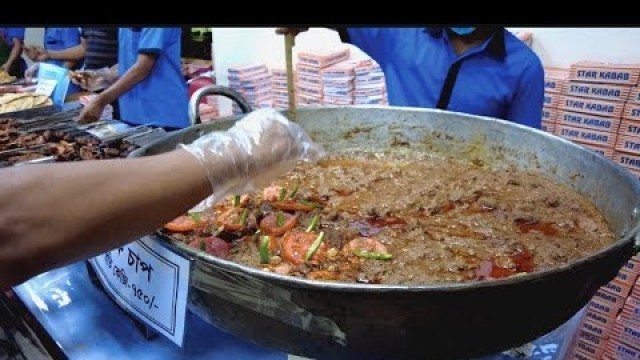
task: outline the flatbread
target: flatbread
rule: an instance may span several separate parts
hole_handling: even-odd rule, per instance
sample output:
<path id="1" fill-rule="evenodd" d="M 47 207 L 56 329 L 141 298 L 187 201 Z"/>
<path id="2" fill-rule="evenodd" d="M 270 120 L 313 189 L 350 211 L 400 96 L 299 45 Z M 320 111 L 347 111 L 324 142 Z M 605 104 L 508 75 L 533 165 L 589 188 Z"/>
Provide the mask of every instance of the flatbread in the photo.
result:
<path id="1" fill-rule="evenodd" d="M 33 108 L 45 106 L 52 105 L 53 103 L 49 97 L 44 95 L 37 95 L 29 93 L 19 93 L 15 94 L 5 94 L 0 96 L 0 113 L 17 111 L 30 109 Z"/>
<path id="2" fill-rule="evenodd" d="M 10 76 L 7 72 L 3 71 L 0 71 L 0 84 L 5 84 L 10 83 L 16 80 L 16 77 L 14 76 Z"/>

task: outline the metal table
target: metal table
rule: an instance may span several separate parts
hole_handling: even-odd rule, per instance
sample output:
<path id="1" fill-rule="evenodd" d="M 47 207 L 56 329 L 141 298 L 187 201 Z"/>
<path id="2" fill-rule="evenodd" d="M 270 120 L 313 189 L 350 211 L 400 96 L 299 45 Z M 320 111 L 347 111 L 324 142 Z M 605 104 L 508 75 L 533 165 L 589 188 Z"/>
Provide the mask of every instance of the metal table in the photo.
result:
<path id="1" fill-rule="evenodd" d="M 207 323 L 194 314 L 188 313 L 184 347 L 180 348 L 161 336 L 157 336 L 147 339 L 136 325 L 110 298 L 91 282 L 85 263 L 81 262 L 45 273 L 15 288 L 13 292 L 16 301 L 22 304 L 21 316 L 29 317 L 42 334 L 20 334 L 14 330 L 4 330 L 11 335 L 11 340 L 25 342 L 41 343 L 50 353 L 42 359 L 58 358 L 99 360 L 104 359 L 241 359 L 256 359 L 281 360 L 298 358 L 279 351 L 252 344 L 221 331 Z M 516 359 L 555 360 L 567 333 L 572 334 L 575 327 L 577 316 L 561 328 L 541 338 L 527 347 L 526 355 L 502 354 L 484 357 L 480 360 L 505 360 Z M 38 359 L 37 351 L 32 350 L 31 355 L 24 355 L 29 359 Z M 0 360 L 4 360 L 1 351 Z"/>

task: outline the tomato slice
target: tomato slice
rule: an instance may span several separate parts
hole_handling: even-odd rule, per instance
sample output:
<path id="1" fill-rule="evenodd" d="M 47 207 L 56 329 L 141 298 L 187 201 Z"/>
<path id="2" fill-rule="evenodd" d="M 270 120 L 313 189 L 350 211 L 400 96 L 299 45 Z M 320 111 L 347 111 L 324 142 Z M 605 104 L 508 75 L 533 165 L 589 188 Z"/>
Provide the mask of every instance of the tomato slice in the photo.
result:
<path id="1" fill-rule="evenodd" d="M 227 242 L 220 238 L 213 236 L 202 239 L 196 239 L 187 244 L 191 247 L 206 251 L 208 253 L 219 258 L 228 259 L 230 254 L 230 246 Z M 204 249 L 202 249 L 203 245 L 204 241 Z"/>
<path id="2" fill-rule="evenodd" d="M 387 248 L 379 241 L 373 238 L 369 237 L 359 237 L 350 241 L 343 246 L 342 252 L 344 256 L 354 256 L 356 251 L 365 251 L 381 253 L 388 253 Z"/>
<path id="3" fill-rule="evenodd" d="M 273 202 L 271 204 L 273 208 L 284 211 L 295 211 L 310 212 L 314 210 L 314 206 L 304 204 L 289 200 Z"/>
<path id="4" fill-rule="evenodd" d="M 183 215 L 176 218 L 170 222 L 164 225 L 164 228 L 170 231 L 175 232 L 188 232 L 193 230 L 203 225 L 205 223 L 197 223 L 191 216 L 187 216 Z"/>
<path id="5" fill-rule="evenodd" d="M 284 259 L 293 264 L 296 265 L 302 264 L 305 260 L 306 254 L 310 247 L 317 238 L 318 234 L 297 231 L 293 231 L 286 234 L 282 243 L 282 255 Z M 328 247 L 326 241 L 323 241 L 310 259 L 320 261 L 326 258 Z"/>
<path id="6" fill-rule="evenodd" d="M 294 228 L 297 223 L 298 217 L 287 213 L 283 213 L 284 223 L 281 227 L 277 226 L 277 218 L 275 213 L 272 213 L 262 219 L 259 226 L 263 233 L 267 235 L 274 236 L 280 236 L 290 230 Z"/>
<path id="7" fill-rule="evenodd" d="M 223 226 L 224 230 L 228 231 L 233 232 L 239 231 L 247 227 L 249 223 L 249 217 L 253 215 L 245 208 L 231 208 L 221 213 L 217 216 L 216 222 L 218 226 Z M 245 221 L 245 225 L 241 224 L 242 218 L 242 214 L 247 211 L 247 218 Z"/>

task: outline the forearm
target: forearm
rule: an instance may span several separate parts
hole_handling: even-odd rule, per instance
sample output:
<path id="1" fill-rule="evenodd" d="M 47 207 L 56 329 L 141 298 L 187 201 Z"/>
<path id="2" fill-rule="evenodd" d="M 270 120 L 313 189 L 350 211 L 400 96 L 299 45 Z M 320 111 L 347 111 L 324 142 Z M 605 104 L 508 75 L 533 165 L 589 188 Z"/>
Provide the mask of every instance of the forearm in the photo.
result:
<path id="1" fill-rule="evenodd" d="M 0 287 L 4 288 L 15 285 L 41 272 L 98 254 L 131 241 L 155 229 L 189 209 L 211 193 L 211 188 L 202 166 L 187 152 L 181 150 L 149 158 L 15 167 L 0 172 L 0 238 Z"/>
<path id="2" fill-rule="evenodd" d="M 13 64 L 20 56 L 22 52 L 22 46 L 20 42 L 18 41 L 14 41 L 14 43 L 6 63 L 9 67 L 10 68 Z"/>
<path id="3" fill-rule="evenodd" d="M 68 61 L 64 61 L 64 65 L 63 65 L 65 68 L 70 70 L 74 68 L 76 64 L 76 61 L 70 60 L 66 60 Z"/>
<path id="4" fill-rule="evenodd" d="M 132 88 L 137 84 L 145 79 L 151 72 L 153 66 L 143 66 L 138 63 L 131 67 L 128 71 L 115 81 L 112 85 L 99 95 L 99 101 L 105 105 L 113 102 Z"/>
<path id="5" fill-rule="evenodd" d="M 78 61 L 82 60 L 85 56 L 85 47 L 81 44 L 72 47 L 67 49 L 61 50 L 47 50 L 48 58 L 54 60 L 58 60 L 73 61 L 74 65 Z"/>

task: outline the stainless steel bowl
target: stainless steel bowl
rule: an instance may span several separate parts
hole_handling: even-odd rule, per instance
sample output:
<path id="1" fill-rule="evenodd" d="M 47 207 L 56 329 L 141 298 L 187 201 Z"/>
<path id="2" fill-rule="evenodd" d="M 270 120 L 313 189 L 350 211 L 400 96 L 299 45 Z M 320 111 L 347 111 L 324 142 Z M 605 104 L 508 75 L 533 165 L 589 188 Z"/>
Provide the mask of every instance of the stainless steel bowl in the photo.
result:
<path id="1" fill-rule="evenodd" d="M 213 257 L 156 234 L 168 247 L 193 259 L 193 268 L 189 296 L 191 309 L 216 326 L 251 341 L 303 356 L 326 359 L 452 359 L 473 357 L 513 347 L 534 339 L 561 325 L 585 305 L 599 287 L 614 277 L 621 266 L 632 255 L 640 200 L 640 187 L 636 179 L 612 162 L 570 142 L 540 131 L 496 119 L 443 111 L 411 108 L 350 107 L 299 108 L 297 121 L 329 151 L 351 147 L 433 152 L 461 158 L 478 159 L 492 167 L 512 166 L 534 170 L 575 189 L 594 202 L 620 240 L 593 255 L 568 265 L 519 277 L 475 283 L 415 286 L 373 285 L 320 282 L 270 273 Z M 197 125 L 172 134 L 166 138 L 135 152 L 131 156 L 147 156 L 173 150 L 180 143 L 188 143 L 205 133 L 228 128 L 238 117 Z"/>

